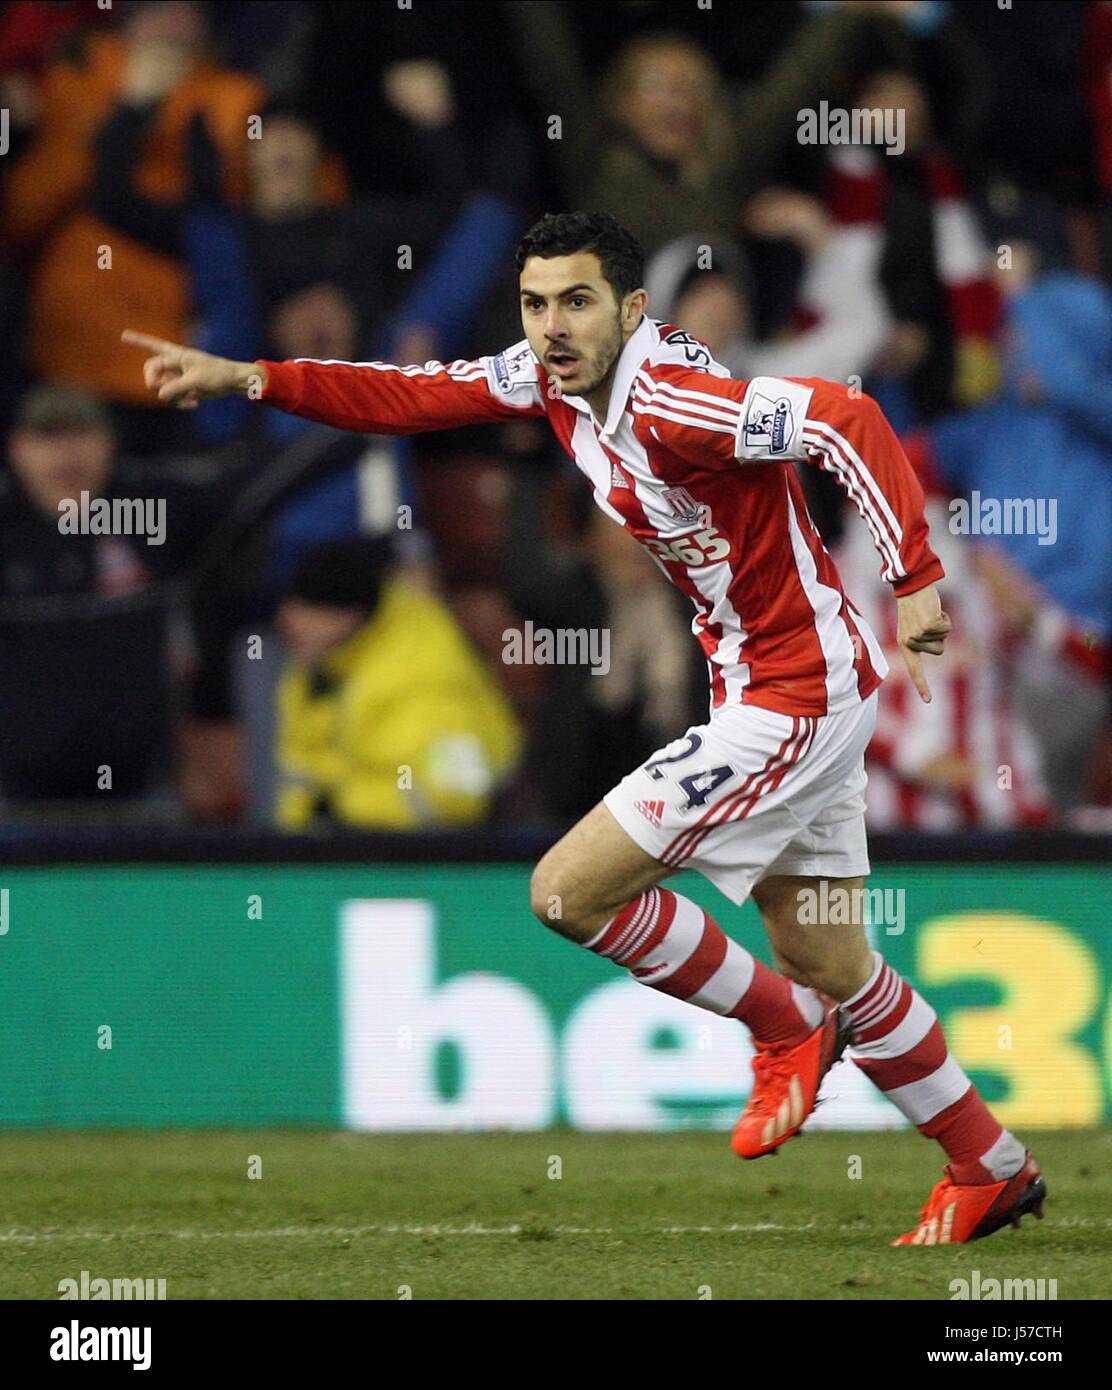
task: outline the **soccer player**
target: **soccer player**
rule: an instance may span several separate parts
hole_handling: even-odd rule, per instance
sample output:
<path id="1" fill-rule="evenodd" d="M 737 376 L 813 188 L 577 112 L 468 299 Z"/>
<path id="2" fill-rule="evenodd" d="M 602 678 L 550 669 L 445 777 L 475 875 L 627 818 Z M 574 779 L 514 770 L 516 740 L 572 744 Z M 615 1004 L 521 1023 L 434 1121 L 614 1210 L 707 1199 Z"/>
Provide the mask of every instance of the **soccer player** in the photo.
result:
<path id="1" fill-rule="evenodd" d="M 870 397 L 821 379 L 731 378 L 703 344 L 675 326 L 648 318 L 641 248 L 631 234 L 607 214 L 546 215 L 526 233 L 517 252 L 524 340 L 494 356 L 410 366 L 313 360 L 236 362 L 129 331 L 124 340 L 146 349 L 145 383 L 162 401 L 189 409 L 205 398 L 238 393 L 333 426 L 398 435 L 543 414 L 590 486 L 598 507 L 651 552 L 664 574 L 690 598 L 710 677 L 711 715 L 628 775 L 542 858 L 532 879 L 533 910 L 543 924 L 631 972 L 642 984 L 746 1024 L 755 1039 L 754 1084 L 731 1144 L 744 1159 L 769 1154 L 798 1132 L 813 1108 L 822 1078 L 843 1050 L 924 1135 L 938 1140 L 949 1160 L 914 1229 L 893 1244 L 953 1243 L 983 1237 L 1043 1206 L 1045 1183 L 1035 1159 L 996 1120 L 950 1052 L 934 1010 L 868 945 L 859 910 L 844 924 L 869 871 L 864 820 L 864 759 L 887 666 L 873 635 L 849 599 L 807 513 L 792 461 L 800 459 L 834 473 L 869 527 L 897 605 L 899 646 L 918 695 L 930 701 L 920 654 L 941 654 L 950 626 L 934 584 L 944 573 L 929 544 L 921 489 L 892 430 Z M 660 882 L 685 866 L 699 870 L 738 905 L 751 895 L 760 911 L 780 973 L 759 962 L 697 905 Z"/>

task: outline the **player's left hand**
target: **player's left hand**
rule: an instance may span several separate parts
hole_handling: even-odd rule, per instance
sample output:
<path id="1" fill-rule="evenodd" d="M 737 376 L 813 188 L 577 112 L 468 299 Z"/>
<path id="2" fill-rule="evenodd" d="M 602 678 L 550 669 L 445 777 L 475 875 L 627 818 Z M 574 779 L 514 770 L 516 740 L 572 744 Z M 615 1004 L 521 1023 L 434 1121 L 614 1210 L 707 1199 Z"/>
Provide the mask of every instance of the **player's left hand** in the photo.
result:
<path id="1" fill-rule="evenodd" d="M 952 626 L 950 620 L 942 609 L 938 591 L 932 584 L 914 593 L 897 598 L 898 612 L 897 640 L 910 676 L 922 700 L 929 704 L 932 698 L 924 673 L 920 655 L 924 652 L 941 655 Z"/>

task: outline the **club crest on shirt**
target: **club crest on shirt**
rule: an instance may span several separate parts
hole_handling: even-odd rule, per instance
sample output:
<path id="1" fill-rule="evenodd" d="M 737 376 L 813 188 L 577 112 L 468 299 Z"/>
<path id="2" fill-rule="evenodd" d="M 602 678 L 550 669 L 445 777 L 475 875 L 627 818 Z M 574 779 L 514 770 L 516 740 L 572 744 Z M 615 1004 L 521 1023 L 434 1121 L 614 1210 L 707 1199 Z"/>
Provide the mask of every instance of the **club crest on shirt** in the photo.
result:
<path id="1" fill-rule="evenodd" d="M 705 505 L 698 502 L 686 488 L 678 486 L 664 489 L 662 495 L 667 502 L 674 514 L 684 522 L 694 522 L 702 519 L 705 511 Z"/>
<path id="2" fill-rule="evenodd" d="M 772 400 L 755 392 L 749 405 L 744 428 L 744 443 L 749 446 L 765 449 L 772 454 L 785 452 L 792 435 L 793 421 L 790 401 L 786 396 Z"/>

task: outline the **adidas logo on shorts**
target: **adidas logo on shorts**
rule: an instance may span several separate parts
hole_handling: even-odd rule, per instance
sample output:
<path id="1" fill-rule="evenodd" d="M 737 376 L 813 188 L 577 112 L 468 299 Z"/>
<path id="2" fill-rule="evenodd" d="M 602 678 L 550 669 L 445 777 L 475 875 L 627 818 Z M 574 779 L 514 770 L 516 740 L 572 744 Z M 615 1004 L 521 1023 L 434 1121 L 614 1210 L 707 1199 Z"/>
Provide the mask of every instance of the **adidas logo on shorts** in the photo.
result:
<path id="1" fill-rule="evenodd" d="M 662 801 L 649 801 L 639 800 L 634 802 L 634 806 L 650 823 L 659 829 L 666 804 Z"/>

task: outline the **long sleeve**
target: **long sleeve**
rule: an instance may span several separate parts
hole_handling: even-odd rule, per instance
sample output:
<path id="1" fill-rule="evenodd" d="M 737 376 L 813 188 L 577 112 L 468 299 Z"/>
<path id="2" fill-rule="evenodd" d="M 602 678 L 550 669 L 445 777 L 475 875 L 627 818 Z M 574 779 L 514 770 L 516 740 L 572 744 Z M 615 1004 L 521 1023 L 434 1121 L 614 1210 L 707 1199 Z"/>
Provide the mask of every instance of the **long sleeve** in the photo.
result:
<path id="1" fill-rule="evenodd" d="M 293 414 L 342 428 L 381 434 L 412 434 L 508 419 L 521 414 L 539 415 L 544 413 L 536 361 L 525 341 L 496 356 L 404 367 L 380 362 L 354 363 L 300 359 L 280 363 L 264 361 L 269 380 L 261 399 Z"/>
<path id="2" fill-rule="evenodd" d="M 554 93 L 559 93 L 558 111 L 561 116 L 560 137 L 552 142 L 552 152 L 569 206 L 588 205 L 591 180 L 604 145 L 604 123 L 597 98 L 590 84 L 575 33 L 575 23 L 567 7 L 554 0 L 532 0 L 527 4 L 511 2 L 501 5 L 503 20 L 513 41 L 523 81 L 531 95 L 536 111 L 551 120 Z"/>
<path id="3" fill-rule="evenodd" d="M 634 394 L 633 411 L 639 437 L 650 450 L 661 446 L 697 466 L 724 472 L 751 463 L 802 460 L 833 474 L 868 525 L 882 562 L 881 574 L 897 595 L 912 593 L 943 577 L 943 567 L 929 546 L 922 489 L 898 439 L 873 398 L 850 390 L 843 384 L 812 378 L 756 377 L 747 382 L 682 367 L 657 366 L 650 378 L 644 372 Z"/>
<path id="4" fill-rule="evenodd" d="M 896 434 L 875 401 L 866 395 L 852 396 L 843 384 L 815 380 L 805 383 L 815 389 L 801 434 L 806 460 L 832 473 L 866 522 L 882 560 L 881 575 L 899 596 L 915 592 L 944 577 L 944 568 L 930 546 L 922 488 Z"/>
<path id="5" fill-rule="evenodd" d="M 434 330 L 439 344 L 455 344 L 504 269 L 505 262 L 521 230 L 520 219 L 514 209 L 500 197 L 479 193 L 469 199 L 435 251 L 432 261 L 409 297 L 402 304 L 396 316 L 397 323 L 423 325 Z"/>
<path id="6" fill-rule="evenodd" d="M 158 114 L 158 104 L 136 106 L 121 102 L 102 126 L 94 141 L 95 169 L 88 195 L 89 207 L 104 222 L 151 249 L 167 255 L 180 256 L 182 248 L 182 206 L 179 201 L 157 200 L 140 195 L 134 184 L 134 174 L 141 155 L 142 144 Z"/>

